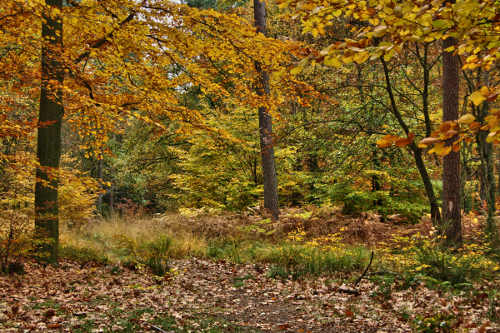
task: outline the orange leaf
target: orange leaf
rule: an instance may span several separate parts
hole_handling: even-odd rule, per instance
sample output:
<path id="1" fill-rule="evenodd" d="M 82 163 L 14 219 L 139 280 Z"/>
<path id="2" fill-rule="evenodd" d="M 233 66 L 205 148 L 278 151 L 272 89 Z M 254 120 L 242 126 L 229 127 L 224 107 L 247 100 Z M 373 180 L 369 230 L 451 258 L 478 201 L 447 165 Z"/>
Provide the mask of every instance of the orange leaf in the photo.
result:
<path id="1" fill-rule="evenodd" d="M 498 92 L 494 92 L 496 93 L 491 93 L 493 94 L 488 95 L 487 100 L 489 102 L 494 102 L 497 98 L 499 94 Z"/>
<path id="2" fill-rule="evenodd" d="M 472 130 L 478 129 L 481 125 L 479 122 L 474 122 L 470 124 L 469 123 L 469 128 Z"/>
<path id="3" fill-rule="evenodd" d="M 398 139 L 399 138 L 392 135 L 385 135 L 385 136 L 378 140 L 376 143 L 379 148 L 386 148 L 390 146 L 394 143 L 394 141 Z"/>
<path id="4" fill-rule="evenodd" d="M 414 134 L 410 132 L 407 138 L 401 138 L 395 141 L 395 145 L 399 147 L 403 147 L 409 144 L 413 141 L 414 137 Z"/>
<path id="5" fill-rule="evenodd" d="M 287 329 L 291 326 L 289 324 L 285 323 L 283 324 L 279 324 L 278 327 L 280 330 L 289 330 Z"/>
<path id="6" fill-rule="evenodd" d="M 450 121 L 446 121 L 442 123 L 441 122 L 439 130 L 444 133 L 454 128 L 455 126 L 454 122 Z"/>
<path id="7" fill-rule="evenodd" d="M 61 327 L 61 324 L 57 323 L 52 323 L 54 324 L 49 324 L 48 323 L 47 328 L 52 329 L 56 329 Z"/>

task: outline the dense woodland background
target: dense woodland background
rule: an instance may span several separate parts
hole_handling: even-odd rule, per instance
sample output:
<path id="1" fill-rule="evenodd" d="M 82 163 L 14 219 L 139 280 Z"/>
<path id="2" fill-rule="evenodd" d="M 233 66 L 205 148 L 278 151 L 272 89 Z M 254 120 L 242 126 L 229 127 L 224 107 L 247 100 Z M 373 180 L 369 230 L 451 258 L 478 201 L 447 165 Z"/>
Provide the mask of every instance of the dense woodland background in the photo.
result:
<path id="1" fill-rule="evenodd" d="M 422 284 L 462 290 L 486 287 L 485 308 L 472 322 L 483 332 L 498 323 L 498 284 L 499 261 L 496 203 L 500 188 L 500 111 L 499 107 L 500 3 L 494 0 L 418 1 L 291 0 L 265 1 L 191 0 L 181 3 L 159 0 L 9 0 L 0 2 L 0 269 L 5 273 L 39 270 L 31 257 L 42 263 L 64 260 L 105 263 L 137 269 L 145 266 L 156 276 L 174 276 L 172 260 L 190 257 L 224 259 L 230 262 L 270 264 L 268 276 L 284 278 L 353 272 L 368 280 L 367 271 L 383 271 L 382 277 L 370 278 L 386 301 L 397 280 L 407 287 Z M 410 329 L 433 332 L 444 322 L 451 331 L 467 324 L 454 318 L 412 313 Z M 358 281 L 346 293 L 362 294 Z M 353 310 L 342 310 L 350 318 Z"/>

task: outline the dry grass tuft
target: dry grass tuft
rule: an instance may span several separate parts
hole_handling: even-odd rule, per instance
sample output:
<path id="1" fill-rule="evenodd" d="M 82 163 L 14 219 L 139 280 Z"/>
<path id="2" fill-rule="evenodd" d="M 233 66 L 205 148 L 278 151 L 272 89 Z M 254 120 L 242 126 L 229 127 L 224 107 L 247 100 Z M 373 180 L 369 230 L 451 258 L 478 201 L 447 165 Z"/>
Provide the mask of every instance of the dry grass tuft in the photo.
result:
<path id="1" fill-rule="evenodd" d="M 172 228 L 161 220 L 148 218 L 136 219 L 126 219 L 114 218 L 110 220 L 96 220 L 83 227 L 79 230 L 73 229 L 63 228 L 61 235 L 61 243 L 63 247 L 70 247 L 74 249 L 81 249 L 90 250 L 103 256 L 107 260 L 111 262 L 122 262 L 124 258 L 131 255 L 146 244 L 151 243 L 166 237 L 170 240 L 170 244 L 167 255 L 173 258 L 178 258 L 192 256 L 204 256 L 207 245 L 205 238 L 195 235 L 188 230 L 180 228 Z"/>

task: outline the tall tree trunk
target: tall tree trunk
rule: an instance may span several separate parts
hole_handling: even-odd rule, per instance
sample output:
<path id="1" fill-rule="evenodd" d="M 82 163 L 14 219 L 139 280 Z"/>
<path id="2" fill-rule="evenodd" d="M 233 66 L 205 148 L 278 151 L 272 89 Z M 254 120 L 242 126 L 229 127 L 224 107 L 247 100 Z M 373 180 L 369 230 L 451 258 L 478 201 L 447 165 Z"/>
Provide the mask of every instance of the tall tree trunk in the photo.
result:
<path id="1" fill-rule="evenodd" d="M 442 213 L 442 231 L 446 237 L 447 244 L 461 245 L 462 241 L 461 213 L 460 208 L 460 153 L 452 151 L 443 158 L 443 194 L 442 198 L 443 202 Z M 443 41 L 442 47 L 443 51 L 442 55 L 443 59 L 442 87 L 443 109 L 443 121 L 455 121 L 458 119 L 459 107 L 459 61 L 458 55 L 453 54 L 453 51 L 449 52 L 445 50 L 452 46 L 456 46 L 457 42 L 454 38 L 449 37 Z M 451 145 L 457 138 L 456 136 L 448 140 L 447 144 Z"/>
<path id="2" fill-rule="evenodd" d="M 62 101 L 62 85 L 64 77 L 64 73 L 58 60 L 61 55 L 62 47 L 62 16 L 46 13 L 42 27 L 42 51 L 41 68 L 42 74 L 37 147 L 37 156 L 40 166 L 36 169 L 35 204 L 35 232 L 40 241 L 39 255 L 42 260 L 56 263 L 58 255 L 59 227 L 58 210 L 58 175 L 61 151 L 61 124 L 64 111 Z M 62 9 L 63 0 L 46 0 L 46 4 L 51 8 Z"/>
<path id="3" fill-rule="evenodd" d="M 259 128 L 261 152 L 263 174 L 264 190 L 264 207 L 270 211 L 274 219 L 278 219 L 279 215 L 277 184 L 277 179 L 275 165 L 274 148 L 272 128 L 272 119 L 266 107 L 262 106 L 258 108 L 259 118 Z M 267 34 L 266 23 L 266 10 L 265 3 L 258 0 L 254 0 L 254 18 L 257 31 L 265 35 Z M 261 96 L 269 95 L 270 91 L 269 84 L 269 74 L 264 70 L 259 62 L 255 62 L 256 69 L 260 76 L 260 81 L 256 89 L 258 95 Z"/>

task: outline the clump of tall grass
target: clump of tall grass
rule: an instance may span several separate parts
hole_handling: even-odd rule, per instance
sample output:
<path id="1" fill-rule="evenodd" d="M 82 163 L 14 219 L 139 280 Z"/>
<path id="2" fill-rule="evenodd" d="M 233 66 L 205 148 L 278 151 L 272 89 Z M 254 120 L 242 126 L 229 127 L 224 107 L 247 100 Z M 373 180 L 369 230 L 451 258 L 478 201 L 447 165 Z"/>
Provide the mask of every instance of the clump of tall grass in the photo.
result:
<path id="1" fill-rule="evenodd" d="M 222 239 L 218 240 L 213 240 L 208 243 L 207 256 L 216 259 L 224 259 L 239 263 L 253 263 L 258 262 L 271 264 L 272 268 L 269 274 L 274 277 L 278 276 L 283 278 L 287 277 L 298 278 L 304 276 L 317 276 L 323 274 L 332 274 L 340 272 L 348 273 L 361 270 L 369 262 L 370 252 L 367 248 L 360 246 L 347 246 L 343 248 L 321 248 L 312 246 L 309 244 L 302 244 L 291 241 L 284 241 L 277 243 L 257 241 L 239 241 L 232 239 Z"/>
<path id="2" fill-rule="evenodd" d="M 76 259 L 88 261 L 106 262 L 131 266 L 138 264 L 143 264 L 161 272 L 160 266 L 167 266 L 166 262 L 167 258 L 180 258 L 190 256 L 204 256 L 206 248 L 206 241 L 186 231 L 180 230 L 174 230 L 154 219 L 124 219 L 114 218 L 109 220 L 99 220 L 91 223 L 78 230 L 63 228 L 61 235 L 61 255 Z"/>
<path id="3" fill-rule="evenodd" d="M 294 278 L 306 275 L 311 275 L 315 276 L 323 274 L 332 274 L 340 272 L 348 273 L 362 270 L 365 265 L 369 262 L 370 255 L 370 251 L 363 247 L 350 247 L 340 250 L 326 249 L 322 249 L 306 245 L 302 245 L 286 243 L 284 245 L 270 249 L 266 254 L 262 256 L 262 260 L 272 263 Z"/>

